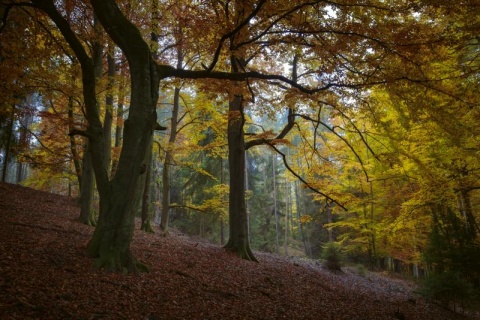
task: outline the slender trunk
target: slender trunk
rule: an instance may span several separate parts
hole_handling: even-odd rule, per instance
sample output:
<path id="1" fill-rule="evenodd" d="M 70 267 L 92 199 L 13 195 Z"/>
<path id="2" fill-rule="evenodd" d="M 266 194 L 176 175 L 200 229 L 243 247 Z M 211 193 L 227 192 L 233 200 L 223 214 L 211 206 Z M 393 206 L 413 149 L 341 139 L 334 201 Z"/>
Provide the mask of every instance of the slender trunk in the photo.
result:
<path id="1" fill-rule="evenodd" d="M 462 215 L 465 221 L 465 225 L 468 233 L 472 236 L 475 237 L 478 232 L 479 234 L 480 230 L 479 226 L 477 223 L 474 215 L 470 196 L 469 191 L 465 190 L 462 190 L 459 196 L 460 198 Z"/>
<path id="2" fill-rule="evenodd" d="M 249 153 L 245 152 L 245 190 L 249 190 L 248 167 L 248 154 Z M 250 223 L 249 204 L 247 199 L 246 201 L 246 205 L 247 223 L 248 233 L 249 237 L 248 241 L 250 241 Z"/>
<path id="3" fill-rule="evenodd" d="M 95 184 L 95 179 L 93 167 L 91 149 L 92 141 L 88 141 L 85 146 L 82 167 L 82 176 L 81 180 L 82 182 L 80 192 L 80 206 L 81 210 L 79 220 L 82 223 L 92 226 L 96 225 L 93 207 L 93 199 Z M 97 40 L 93 45 L 93 70 L 95 87 L 100 80 L 102 75 L 102 65 L 103 47 Z M 94 27 L 98 37 L 100 32 L 100 26 L 97 18 L 95 16 L 94 21 Z"/>
<path id="4" fill-rule="evenodd" d="M 303 224 L 300 219 L 304 210 L 303 202 L 301 198 L 299 187 L 299 182 L 295 181 L 294 187 L 297 212 L 296 216 L 297 218 L 297 227 L 299 231 L 299 235 L 302 242 L 304 246 L 304 250 L 307 257 L 311 257 L 311 253 L 309 249 L 309 244 L 305 236 L 305 232 L 303 228 Z"/>
<path id="5" fill-rule="evenodd" d="M 105 162 L 107 166 L 106 170 L 110 170 L 111 154 L 112 136 L 111 136 L 113 120 L 113 102 L 114 98 L 113 94 L 115 79 L 115 74 L 116 70 L 114 56 L 114 47 L 111 43 L 108 48 L 107 59 L 107 71 L 108 81 L 106 99 L 105 113 L 103 125 L 104 136 L 105 158 Z"/>
<path id="6" fill-rule="evenodd" d="M 325 210 L 327 217 L 327 222 L 329 225 L 333 222 L 332 218 L 332 214 L 331 205 L 327 202 L 325 205 Z M 328 234 L 328 241 L 330 242 L 334 241 L 333 230 L 332 228 L 328 228 L 327 230 Z"/>
<path id="7" fill-rule="evenodd" d="M 168 233 L 168 229 L 170 206 L 171 178 L 171 167 L 173 162 L 174 150 L 174 144 L 176 140 L 177 134 L 178 117 L 180 108 L 180 96 L 181 88 L 175 86 L 171 120 L 170 121 L 170 135 L 166 149 L 162 177 L 162 197 L 161 216 L 160 229 L 161 233 L 165 235 Z M 180 46 L 177 49 L 177 69 L 181 69 L 183 66 L 183 52 Z M 157 25 L 154 25 L 152 29 L 152 37 L 154 49 L 157 44 L 156 37 L 157 39 Z M 155 2 L 154 9 L 158 9 Z"/>
<path id="8" fill-rule="evenodd" d="M 223 215 L 222 215 L 220 219 L 220 243 L 222 246 L 225 245 L 225 223 Z M 220 179 L 221 184 L 224 184 L 225 182 L 224 171 L 223 158 L 220 158 L 220 163 L 221 163 L 220 167 L 221 173 L 220 171 L 221 176 Z"/>
<path id="9" fill-rule="evenodd" d="M 170 207 L 170 193 L 171 187 L 170 170 L 171 162 L 173 157 L 172 156 L 171 151 L 166 151 L 163 169 L 162 174 L 162 200 L 161 213 L 160 230 L 165 236 L 168 232 L 169 215 Z"/>
<path id="10" fill-rule="evenodd" d="M 123 115 L 124 111 L 125 95 L 125 90 L 124 79 L 122 78 L 119 85 L 118 92 L 119 90 L 118 97 L 118 102 L 116 114 L 116 118 L 115 137 L 114 146 L 115 154 L 112 160 L 111 171 L 111 176 L 114 176 L 118 163 L 118 154 L 122 144 L 122 140 L 124 120 Z"/>
<path id="11" fill-rule="evenodd" d="M 279 220 L 280 218 L 278 213 L 277 202 L 276 178 L 276 155 L 275 153 L 272 157 L 272 169 L 273 189 L 274 208 L 276 235 L 276 253 L 279 254 L 280 252 L 280 233 Z"/>
<path id="12" fill-rule="evenodd" d="M 285 210 L 285 224 L 284 241 L 284 245 L 285 255 L 288 256 L 288 246 L 289 226 L 289 207 L 290 203 L 289 198 L 289 192 L 288 183 L 286 180 L 286 193 L 285 197 L 286 201 Z"/>
<path id="13" fill-rule="evenodd" d="M 92 164 L 91 154 L 88 147 L 88 142 L 86 142 L 82 165 L 81 185 L 80 190 L 80 212 L 79 221 L 84 224 L 92 226 L 96 225 L 95 224 L 95 218 L 93 210 L 94 181 L 95 182 L 93 169 Z"/>
<path id="14" fill-rule="evenodd" d="M 11 112 L 9 125 L 7 131 L 7 143 L 5 149 L 5 154 L 3 166 L 2 177 L 2 182 L 6 182 L 7 177 L 8 167 L 10 156 L 12 139 L 13 135 L 13 127 L 15 111 L 15 104 L 12 104 L 12 108 Z"/>
<path id="15" fill-rule="evenodd" d="M 74 135 L 69 135 L 70 143 L 70 149 L 77 178 L 79 186 L 79 190 L 81 187 L 81 178 L 82 170 L 80 161 L 80 157 L 78 153 L 78 149 L 75 137 Z M 74 119 L 73 98 L 74 97 L 70 96 L 68 102 L 68 113 L 69 133 L 70 131 L 71 133 L 74 128 L 74 124 L 75 120 Z"/>
<path id="16" fill-rule="evenodd" d="M 172 115 L 170 123 L 170 135 L 166 149 L 163 169 L 162 178 L 162 197 L 161 218 L 160 229 L 163 234 L 168 234 L 168 228 L 170 205 L 171 177 L 171 167 L 173 162 L 174 148 L 174 144 L 176 140 L 177 132 L 178 117 L 180 105 L 180 88 L 176 87 L 174 93 L 174 98 L 173 102 Z"/>
<path id="17" fill-rule="evenodd" d="M 371 224 L 372 224 L 370 229 L 371 235 L 371 241 L 372 259 L 371 261 L 373 267 L 377 264 L 376 259 L 376 247 L 375 228 L 373 227 L 374 219 L 374 198 L 373 187 L 373 183 L 374 182 L 370 181 L 370 216 Z"/>

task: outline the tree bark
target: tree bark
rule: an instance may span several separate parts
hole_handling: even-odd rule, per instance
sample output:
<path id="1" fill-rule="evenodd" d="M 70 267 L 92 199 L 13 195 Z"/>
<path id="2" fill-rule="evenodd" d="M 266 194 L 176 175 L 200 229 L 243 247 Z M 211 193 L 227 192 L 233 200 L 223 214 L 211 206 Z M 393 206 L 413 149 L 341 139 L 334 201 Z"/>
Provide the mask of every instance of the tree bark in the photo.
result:
<path id="1" fill-rule="evenodd" d="M 96 225 L 95 217 L 93 209 L 93 202 L 95 183 L 95 178 L 92 161 L 93 161 L 90 148 L 92 141 L 88 141 L 85 145 L 82 166 L 82 176 L 81 180 L 82 182 L 80 190 L 80 206 L 81 210 L 79 220 L 81 223 L 92 226 Z M 102 76 L 103 66 L 103 45 L 96 40 L 93 44 L 93 63 L 94 83 L 97 84 L 100 80 Z M 98 20 L 95 16 L 94 21 L 94 27 L 97 40 L 100 36 L 100 25 Z"/>
<path id="2" fill-rule="evenodd" d="M 95 179 L 92 165 L 92 161 L 90 152 L 88 146 L 88 140 L 85 147 L 85 149 L 82 164 L 82 169 L 80 191 L 80 212 L 79 221 L 84 224 L 91 226 L 96 226 L 95 218 L 93 212 L 93 205 L 94 185 Z"/>
<path id="3" fill-rule="evenodd" d="M 171 177 L 171 168 L 173 161 L 174 150 L 173 145 L 176 141 L 177 133 L 178 117 L 180 106 L 180 87 L 175 87 L 171 121 L 170 122 L 170 135 L 166 149 L 162 177 L 162 198 L 161 215 L 160 230 L 163 235 L 168 234 L 168 229 L 170 206 Z M 180 49 L 178 49 L 177 56 L 178 54 L 177 67 L 182 67 L 183 55 Z"/>
<path id="4" fill-rule="evenodd" d="M 120 271 L 132 271 L 145 270 L 144 266 L 133 257 L 130 250 L 130 243 L 133 236 L 134 228 L 135 209 L 139 202 L 139 195 L 136 188 L 141 174 L 145 174 L 149 164 L 147 154 L 156 124 L 156 107 L 160 77 L 157 67 L 152 58 L 149 46 L 143 39 L 137 28 L 125 17 L 113 0 L 91 0 L 92 5 L 96 14 L 110 36 L 126 55 L 130 67 L 131 77 L 131 102 L 128 119 L 125 121 L 123 145 L 115 175 L 110 183 L 102 173 L 106 169 L 104 158 L 103 166 L 97 165 L 98 174 L 104 179 L 101 184 L 105 189 L 100 192 L 100 215 L 97 227 L 88 245 L 88 252 L 96 258 L 95 266 Z"/>
<path id="5" fill-rule="evenodd" d="M 11 149 L 11 146 L 13 134 L 13 127 L 15 112 L 15 104 L 12 104 L 12 108 L 11 112 L 9 125 L 7 131 L 8 129 L 7 136 L 7 141 L 5 149 L 5 154 L 3 166 L 2 177 L 2 182 L 6 182 L 7 178 L 8 167 Z"/>
<path id="6" fill-rule="evenodd" d="M 107 92 L 105 102 L 105 113 L 103 125 L 104 131 L 105 160 L 107 166 L 107 170 L 110 170 L 111 154 L 112 136 L 111 134 L 113 122 L 113 101 L 114 99 L 113 92 L 115 80 L 115 75 L 116 69 L 114 57 L 114 48 L 113 44 L 109 44 L 107 56 L 107 73 L 108 79 Z"/>
<path id="7" fill-rule="evenodd" d="M 228 130 L 228 156 L 230 176 L 229 209 L 229 239 L 224 248 L 235 253 L 245 260 L 257 261 L 250 248 L 248 232 L 248 220 L 245 199 L 245 151 L 244 130 L 243 97 L 240 95 L 235 95 L 229 103 Z"/>
<path id="8" fill-rule="evenodd" d="M 81 188 L 81 183 L 82 167 L 80 161 L 80 159 L 77 148 L 77 144 L 75 139 L 75 135 L 69 135 L 70 143 L 70 149 L 78 182 L 79 188 L 80 190 Z M 71 133 L 74 128 L 74 121 L 75 123 L 74 115 L 73 102 L 73 98 L 74 97 L 70 96 L 68 102 L 68 113 L 69 133 L 70 131 Z"/>
<path id="9" fill-rule="evenodd" d="M 147 159 L 149 164 L 147 169 L 145 178 L 144 183 L 142 202 L 141 217 L 142 217 L 141 230 L 146 231 L 144 232 L 155 233 L 151 224 L 151 209 L 150 205 L 151 199 L 150 200 L 151 191 L 150 193 L 151 185 L 151 181 L 153 166 L 152 158 L 153 146 L 153 139 L 150 143 L 149 150 L 147 154 Z"/>
<path id="10" fill-rule="evenodd" d="M 277 199 L 276 177 L 276 154 L 273 154 L 272 159 L 272 170 L 273 198 L 274 202 L 273 204 L 274 208 L 273 211 L 275 218 L 276 243 L 276 253 L 280 255 L 280 229 L 279 225 L 280 223 L 280 219 L 278 210 Z"/>
<path id="11" fill-rule="evenodd" d="M 125 95 L 125 81 L 122 74 L 119 85 L 118 92 L 119 90 L 118 97 L 118 102 L 116 114 L 115 140 L 114 143 L 115 151 L 117 151 L 121 148 L 122 142 L 123 129 L 124 121 L 123 115 L 124 111 Z M 118 163 L 118 158 L 119 157 L 115 156 L 112 161 L 111 168 L 111 176 L 114 176 Z"/>

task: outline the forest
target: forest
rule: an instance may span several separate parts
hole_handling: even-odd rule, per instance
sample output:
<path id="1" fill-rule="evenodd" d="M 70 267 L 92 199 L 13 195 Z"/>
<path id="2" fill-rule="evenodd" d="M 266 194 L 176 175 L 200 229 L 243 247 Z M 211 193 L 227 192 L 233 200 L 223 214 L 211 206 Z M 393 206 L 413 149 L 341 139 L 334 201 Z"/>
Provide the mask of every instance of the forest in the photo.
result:
<path id="1" fill-rule="evenodd" d="M 84 0 L 0 0 L 0 180 L 75 198 L 79 207 L 78 221 L 94 229 L 84 248 L 96 268 L 122 273 L 139 273 L 152 268 L 131 250 L 132 239 L 141 232 L 156 233 L 168 239 L 179 232 L 204 243 L 218 244 L 240 259 L 262 263 L 259 252 L 324 261 L 335 271 L 346 263 L 372 270 L 398 273 L 422 280 L 422 293 L 433 300 L 474 305 L 480 295 L 480 36 L 480 1 L 394 0 L 180 0 Z"/>

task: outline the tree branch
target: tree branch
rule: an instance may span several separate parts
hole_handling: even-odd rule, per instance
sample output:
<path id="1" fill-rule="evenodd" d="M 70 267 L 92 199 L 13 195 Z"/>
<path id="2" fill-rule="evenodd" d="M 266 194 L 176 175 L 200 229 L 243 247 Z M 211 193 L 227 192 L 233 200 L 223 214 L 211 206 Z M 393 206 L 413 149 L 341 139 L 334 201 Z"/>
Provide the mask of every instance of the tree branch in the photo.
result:
<path id="1" fill-rule="evenodd" d="M 283 153 L 277 148 L 274 145 L 267 142 L 268 145 L 275 150 L 278 154 L 282 156 L 283 162 L 287 170 L 298 179 L 308 188 L 314 192 L 324 197 L 331 202 L 336 204 L 343 209 L 343 210 L 348 211 L 344 204 L 342 204 L 338 201 L 332 198 L 326 194 L 320 191 L 312 186 L 304 179 L 298 174 L 290 167 L 286 158 L 286 155 Z"/>
<path id="2" fill-rule="evenodd" d="M 221 37 L 211 63 L 206 70 L 207 72 L 211 72 L 215 67 L 218 61 L 221 51 L 222 48 L 225 41 L 237 33 L 244 27 L 248 24 L 253 17 L 255 17 L 262 7 L 267 1 L 265 0 L 261 0 L 250 14 L 240 23 L 231 31 L 225 34 Z M 228 13 L 228 9 L 226 12 Z"/>

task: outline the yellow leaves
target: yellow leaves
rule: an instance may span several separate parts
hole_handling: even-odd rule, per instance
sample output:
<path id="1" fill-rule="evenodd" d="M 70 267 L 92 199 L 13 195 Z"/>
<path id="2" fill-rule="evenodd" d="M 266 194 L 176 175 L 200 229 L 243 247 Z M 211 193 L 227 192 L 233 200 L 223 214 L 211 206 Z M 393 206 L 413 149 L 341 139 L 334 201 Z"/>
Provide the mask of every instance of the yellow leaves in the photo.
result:
<path id="1" fill-rule="evenodd" d="M 193 205 L 189 205 L 197 210 L 207 213 L 218 215 L 223 218 L 226 218 L 228 213 L 228 200 L 229 186 L 225 184 L 217 184 L 210 188 L 205 190 L 204 191 L 207 197 L 201 204 Z"/>
<path id="2" fill-rule="evenodd" d="M 307 224 L 313 221 L 313 217 L 311 215 L 306 214 L 302 215 L 299 219 L 300 223 L 303 224 Z"/>

